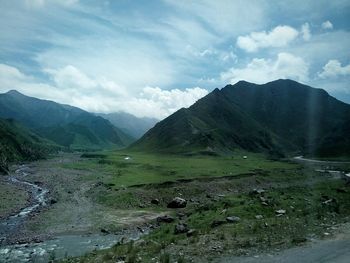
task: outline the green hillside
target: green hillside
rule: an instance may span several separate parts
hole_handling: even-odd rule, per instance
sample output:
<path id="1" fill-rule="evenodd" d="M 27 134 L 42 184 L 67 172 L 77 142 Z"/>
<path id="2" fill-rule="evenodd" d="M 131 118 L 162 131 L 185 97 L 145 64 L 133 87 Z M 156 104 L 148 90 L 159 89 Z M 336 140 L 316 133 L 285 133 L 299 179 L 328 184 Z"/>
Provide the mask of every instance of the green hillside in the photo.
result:
<path id="1" fill-rule="evenodd" d="M 347 139 L 349 134 L 350 106 L 333 98 L 323 90 L 312 88 L 290 80 L 278 80 L 262 85 L 258 85 L 242 81 L 234 85 L 229 85 L 221 90 L 216 89 L 187 109 L 182 109 L 160 122 L 130 148 L 139 150 L 184 153 L 200 152 L 205 153 L 218 154 L 241 149 L 253 152 L 261 152 L 276 156 L 295 154 L 331 156 L 338 155 L 345 155 L 350 152 L 350 144 Z"/>
<path id="2" fill-rule="evenodd" d="M 16 120 L 40 135 L 66 147 L 73 149 L 87 149 L 120 148 L 124 147 L 130 144 L 134 139 L 113 125 L 107 120 L 101 117 L 92 114 L 75 107 L 59 104 L 51 101 L 43 100 L 26 96 L 16 91 L 10 91 L 4 94 L 0 94 L 0 118 L 11 118 Z"/>
<path id="3" fill-rule="evenodd" d="M 0 119 L 0 172 L 3 173 L 7 171 L 8 164 L 11 162 L 26 160 L 34 160 L 44 158 L 48 153 L 59 149 L 59 147 L 53 143 L 39 137 L 28 130 L 16 122 L 11 120 Z"/>

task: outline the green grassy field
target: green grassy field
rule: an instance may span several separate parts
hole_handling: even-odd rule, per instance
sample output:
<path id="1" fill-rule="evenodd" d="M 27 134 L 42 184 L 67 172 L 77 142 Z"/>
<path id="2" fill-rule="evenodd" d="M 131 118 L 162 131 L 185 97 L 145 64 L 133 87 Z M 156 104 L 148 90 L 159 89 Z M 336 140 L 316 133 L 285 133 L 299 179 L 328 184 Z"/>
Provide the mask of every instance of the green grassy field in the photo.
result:
<path id="1" fill-rule="evenodd" d="M 174 217 L 174 223 L 162 223 L 148 235 L 139 241 L 119 244 L 110 249 L 92 253 L 80 258 L 71 259 L 67 262 L 114 262 L 120 260 L 127 262 L 206 262 L 214 259 L 223 254 L 238 255 L 285 248 L 305 242 L 311 238 L 323 238 L 325 233 L 331 232 L 337 224 L 345 222 L 350 215 L 350 192 L 344 181 L 315 171 L 317 166 L 305 166 L 284 161 L 268 160 L 262 155 L 239 152 L 230 157 L 158 155 L 121 151 L 86 154 L 82 161 L 61 166 L 71 169 L 88 170 L 97 177 L 85 178 L 85 180 L 100 180 L 96 187 L 91 188 L 87 194 L 93 200 L 111 209 L 124 209 L 135 210 L 141 207 L 146 210 L 162 212 Z M 189 201 L 185 209 L 167 209 L 168 202 L 177 195 Z M 178 223 L 184 223 L 195 232 L 190 236 L 183 234 L 175 234 L 174 229 Z M 226 223 L 227 216 L 237 216 L 241 220 L 237 223 Z M 254 194 L 253 189 L 265 189 L 265 194 Z M 281 216 L 275 214 L 280 208 L 287 212 Z M 154 204 L 150 201 L 156 197 L 160 204 Z M 341 165 L 342 169 L 349 170 L 349 166 Z M 213 226 L 214 221 L 222 222 L 217 226 Z M 127 161 L 124 157 L 131 157 Z"/>
<path id="2" fill-rule="evenodd" d="M 95 171 L 97 173 L 101 173 L 109 175 L 104 177 L 104 183 L 113 185 L 116 187 L 125 187 L 146 184 L 170 182 L 181 180 L 233 176 L 249 173 L 255 173 L 263 170 L 284 169 L 293 169 L 297 165 L 283 162 L 278 162 L 266 159 L 262 154 L 256 154 L 240 152 L 228 157 L 194 156 L 163 155 L 159 154 L 148 154 L 136 152 L 122 152 L 109 152 L 95 153 L 91 155 L 85 153 L 85 157 L 92 157 L 96 156 L 99 158 L 89 158 L 85 161 L 64 165 L 65 168 Z M 125 160 L 126 156 L 131 159 Z M 247 155 L 247 159 L 242 158 Z"/>

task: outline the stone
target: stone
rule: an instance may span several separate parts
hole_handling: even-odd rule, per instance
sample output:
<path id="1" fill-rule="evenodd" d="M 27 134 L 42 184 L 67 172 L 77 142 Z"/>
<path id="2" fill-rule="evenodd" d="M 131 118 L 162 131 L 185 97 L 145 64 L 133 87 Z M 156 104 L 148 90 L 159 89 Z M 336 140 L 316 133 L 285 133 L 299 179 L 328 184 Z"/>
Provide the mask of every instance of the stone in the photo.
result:
<path id="1" fill-rule="evenodd" d="M 152 199 L 151 202 L 153 204 L 158 205 L 160 203 L 159 199 Z"/>
<path id="2" fill-rule="evenodd" d="M 226 223 L 226 221 L 222 220 L 214 220 L 211 225 L 211 227 L 216 227 L 222 225 Z"/>
<path id="3" fill-rule="evenodd" d="M 285 215 L 286 214 L 286 210 L 282 209 L 278 209 L 280 210 L 276 210 L 275 212 L 277 215 L 278 216 Z"/>
<path id="4" fill-rule="evenodd" d="M 228 216 L 230 217 L 226 217 L 226 221 L 230 223 L 238 223 L 241 219 L 239 217 L 235 216 Z"/>
<path id="5" fill-rule="evenodd" d="M 187 203 L 188 202 L 184 199 L 179 197 L 175 197 L 170 203 L 168 203 L 167 207 L 170 208 L 182 208 L 186 207 Z"/>
<path id="6" fill-rule="evenodd" d="M 176 225 L 175 228 L 174 233 L 177 234 L 187 233 L 189 230 L 187 226 L 188 225 L 184 223 L 180 223 Z"/>
<path id="7" fill-rule="evenodd" d="M 194 235 L 198 232 L 194 229 L 190 229 L 187 233 L 187 235 L 186 233 L 187 237 L 189 237 Z"/>
<path id="8" fill-rule="evenodd" d="M 165 216 L 161 216 L 157 217 L 156 221 L 157 219 L 157 223 L 158 222 L 170 223 L 174 221 L 174 218 L 168 215 L 163 215 Z"/>
<path id="9" fill-rule="evenodd" d="M 255 218 L 259 220 L 264 218 L 263 217 L 262 215 L 261 215 L 256 215 Z"/>

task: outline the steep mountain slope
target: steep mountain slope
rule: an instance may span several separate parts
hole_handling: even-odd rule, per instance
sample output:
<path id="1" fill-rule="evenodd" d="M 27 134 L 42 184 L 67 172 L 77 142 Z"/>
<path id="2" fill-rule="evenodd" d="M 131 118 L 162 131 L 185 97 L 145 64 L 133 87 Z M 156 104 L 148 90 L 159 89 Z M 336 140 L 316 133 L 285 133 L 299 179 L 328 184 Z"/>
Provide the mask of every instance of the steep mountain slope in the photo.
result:
<path id="1" fill-rule="evenodd" d="M 24 160 L 34 160 L 39 159 L 45 157 L 47 153 L 59 149 L 59 147 L 53 143 L 39 137 L 34 134 L 13 120 L 0 119 L 0 172 L 6 172 L 7 168 L 9 162 Z"/>
<path id="2" fill-rule="evenodd" d="M 280 155 L 281 151 L 277 137 L 266 129 L 235 105 L 230 102 L 217 88 L 211 93 L 198 101 L 188 109 L 183 108 L 159 123 L 142 137 L 132 148 L 146 150 L 150 149 L 160 151 L 190 153 L 194 152 L 211 153 L 223 153 L 238 148 L 258 152 L 268 152 L 272 154 Z"/>
<path id="3" fill-rule="evenodd" d="M 59 104 L 51 101 L 43 100 L 26 96 L 16 91 L 10 91 L 4 94 L 0 94 L 0 118 L 12 118 L 18 121 L 24 125 L 32 129 L 40 135 L 62 145 L 75 149 L 99 149 L 107 147 L 124 147 L 133 141 L 132 137 L 112 125 L 109 121 L 75 107 Z"/>
<path id="4" fill-rule="evenodd" d="M 263 152 L 275 155 L 286 154 L 295 152 L 312 155 L 325 155 L 344 154 L 350 151 L 350 145 L 343 142 L 348 136 L 350 113 L 350 106 L 337 100 L 330 96 L 323 90 L 312 88 L 290 80 L 278 80 L 262 85 L 258 85 L 242 81 L 234 85 L 229 85 L 221 90 L 216 89 L 211 93 L 198 101 L 188 109 L 182 109 L 160 122 L 131 147 L 132 149 L 151 150 L 170 152 L 182 152 L 205 151 L 220 152 L 231 151 L 235 149 L 242 149 L 254 152 Z M 335 140 L 339 141 L 338 145 L 327 151 L 330 142 L 334 142 Z"/>
<path id="5" fill-rule="evenodd" d="M 101 114 L 97 114 L 100 116 L 108 120 L 115 126 L 122 130 L 126 133 L 137 139 L 141 137 L 143 135 L 159 121 L 159 120 L 152 118 L 139 118 L 133 115 L 123 112 L 115 112 L 117 113 Z"/>
<path id="6" fill-rule="evenodd" d="M 307 154 L 316 154 L 321 151 L 321 142 L 327 137 L 327 141 L 332 141 L 334 130 L 336 130 L 338 135 L 344 139 L 348 137 L 346 131 L 346 127 L 345 123 L 350 120 L 350 105 L 341 102 L 330 96 L 326 91 L 309 87 L 291 80 L 279 80 L 262 85 L 257 85 L 250 83 L 241 81 L 234 85 L 229 85 L 222 89 L 222 93 L 239 106 L 243 110 L 253 117 L 257 121 L 284 140 L 284 145 L 290 149 L 301 150 Z"/>

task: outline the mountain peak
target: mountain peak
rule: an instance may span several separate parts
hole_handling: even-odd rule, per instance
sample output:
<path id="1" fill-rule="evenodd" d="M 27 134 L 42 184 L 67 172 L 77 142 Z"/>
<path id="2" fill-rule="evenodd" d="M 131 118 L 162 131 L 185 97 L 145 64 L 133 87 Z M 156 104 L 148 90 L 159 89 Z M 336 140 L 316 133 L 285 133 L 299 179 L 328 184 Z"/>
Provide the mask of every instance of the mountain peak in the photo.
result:
<path id="1" fill-rule="evenodd" d="M 6 94 L 14 96 L 24 96 L 24 95 L 16 90 L 9 90 L 9 91 L 4 94 Z"/>

